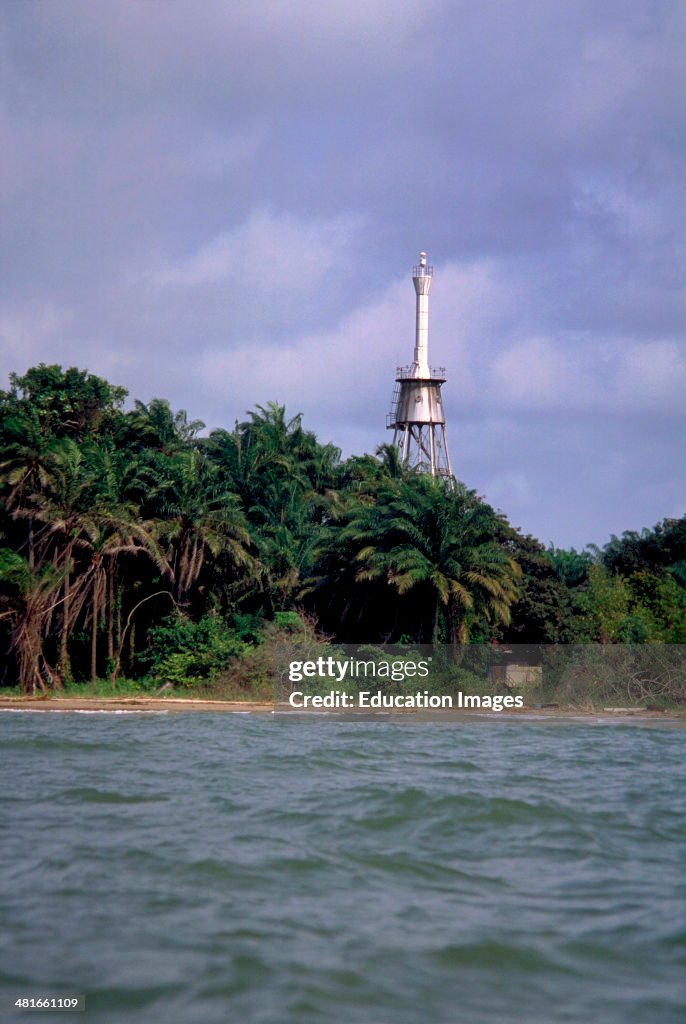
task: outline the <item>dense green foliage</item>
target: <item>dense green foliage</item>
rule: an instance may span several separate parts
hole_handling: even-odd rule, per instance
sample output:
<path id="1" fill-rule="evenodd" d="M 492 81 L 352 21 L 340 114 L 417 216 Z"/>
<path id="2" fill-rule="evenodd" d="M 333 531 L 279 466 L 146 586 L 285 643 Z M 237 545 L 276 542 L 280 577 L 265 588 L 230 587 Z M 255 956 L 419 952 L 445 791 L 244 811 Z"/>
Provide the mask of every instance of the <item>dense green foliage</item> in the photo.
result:
<path id="1" fill-rule="evenodd" d="M 343 461 L 334 445 L 324 445 L 276 403 L 249 413 L 247 421 L 201 438 L 202 425 L 157 399 L 124 412 L 125 391 L 85 371 L 42 365 L 12 379 L 0 405 L 0 681 L 32 693 L 58 688 L 73 680 L 146 677 L 160 685 L 212 680 L 239 655 L 257 646 L 268 623 L 298 611 L 336 641 L 477 643 L 686 642 L 686 517 L 612 540 L 601 550 L 549 550 L 513 529 L 504 517 L 460 483 L 453 486 L 402 469 L 393 448 Z"/>

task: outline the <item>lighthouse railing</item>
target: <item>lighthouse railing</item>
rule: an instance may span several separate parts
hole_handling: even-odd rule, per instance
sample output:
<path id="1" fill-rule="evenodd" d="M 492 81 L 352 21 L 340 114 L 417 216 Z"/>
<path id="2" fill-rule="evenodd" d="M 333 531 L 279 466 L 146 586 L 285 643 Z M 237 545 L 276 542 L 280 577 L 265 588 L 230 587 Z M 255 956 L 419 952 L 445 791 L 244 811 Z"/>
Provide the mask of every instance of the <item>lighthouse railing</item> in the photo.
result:
<path id="1" fill-rule="evenodd" d="M 446 374 L 445 367 L 429 367 L 429 377 L 427 378 L 424 374 L 420 374 L 417 364 L 411 364 L 406 366 L 398 366 L 396 369 L 396 381 L 400 381 L 414 379 L 427 380 L 425 379 L 437 380 L 442 382 L 446 380 Z"/>

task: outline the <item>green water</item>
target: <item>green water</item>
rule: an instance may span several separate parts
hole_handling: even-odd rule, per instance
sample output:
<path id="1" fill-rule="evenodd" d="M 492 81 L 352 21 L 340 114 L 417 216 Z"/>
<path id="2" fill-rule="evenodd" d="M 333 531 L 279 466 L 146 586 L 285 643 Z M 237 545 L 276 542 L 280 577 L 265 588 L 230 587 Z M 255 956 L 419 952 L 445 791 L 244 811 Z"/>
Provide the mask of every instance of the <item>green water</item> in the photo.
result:
<path id="1" fill-rule="evenodd" d="M 686 729 L 623 724 L 512 721 L 505 718 L 433 722 L 210 714 L 150 714 L 6 713 L 0 715 L 2 927 L 0 942 L 0 1019 L 186 1024 L 348 1022 L 363 1024 L 555 1024 L 682 1024 L 686 1018 Z M 86 994 L 86 1013 L 29 1015 L 7 1009 L 17 996 Z"/>

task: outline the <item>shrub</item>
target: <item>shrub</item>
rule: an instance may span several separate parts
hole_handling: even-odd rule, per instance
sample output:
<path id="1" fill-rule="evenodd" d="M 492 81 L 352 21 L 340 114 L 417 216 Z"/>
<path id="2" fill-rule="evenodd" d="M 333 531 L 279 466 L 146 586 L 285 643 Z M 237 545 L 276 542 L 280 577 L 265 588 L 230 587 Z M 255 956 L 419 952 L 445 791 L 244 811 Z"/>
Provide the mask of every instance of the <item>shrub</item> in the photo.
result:
<path id="1" fill-rule="evenodd" d="M 164 623 L 150 629 L 150 647 L 140 658 L 141 663 L 148 666 L 148 676 L 161 683 L 170 683 L 175 686 L 189 686 L 201 681 L 211 681 L 246 650 L 246 645 L 222 619 L 212 615 L 205 615 L 197 624 L 182 616 L 174 615 L 167 618 Z"/>

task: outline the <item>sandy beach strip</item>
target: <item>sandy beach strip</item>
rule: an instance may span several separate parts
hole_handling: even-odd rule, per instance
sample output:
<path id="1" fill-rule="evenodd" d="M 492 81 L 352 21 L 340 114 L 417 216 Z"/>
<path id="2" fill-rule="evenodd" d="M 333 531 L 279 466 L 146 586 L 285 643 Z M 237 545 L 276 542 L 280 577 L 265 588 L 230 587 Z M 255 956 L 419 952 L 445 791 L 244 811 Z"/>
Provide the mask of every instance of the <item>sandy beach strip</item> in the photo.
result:
<path id="1" fill-rule="evenodd" d="M 208 700 L 195 698 L 149 697 L 61 697 L 51 696 L 49 697 L 0 697 L 0 709 L 47 711 L 80 711 L 97 710 L 110 711 L 121 710 L 144 711 L 196 711 L 270 713 L 280 706 L 274 702 Z"/>
<path id="2" fill-rule="evenodd" d="M 0 710 L 48 712 L 65 711 L 90 711 L 169 712 L 173 713 L 198 712 L 295 715 L 304 716 L 360 717 L 417 716 L 428 719 L 485 717 L 492 718 L 541 718 L 607 720 L 627 719 L 655 721 L 674 720 L 686 723 L 686 710 L 653 711 L 640 708 L 611 708 L 543 707 L 525 706 L 521 708 L 496 711 L 485 709 L 437 709 L 433 710 L 404 708 L 376 711 L 371 709 L 327 710 L 302 710 L 292 708 L 287 702 L 267 701 L 234 701 L 193 698 L 144 696 L 126 697 L 7 696 L 0 698 Z"/>

